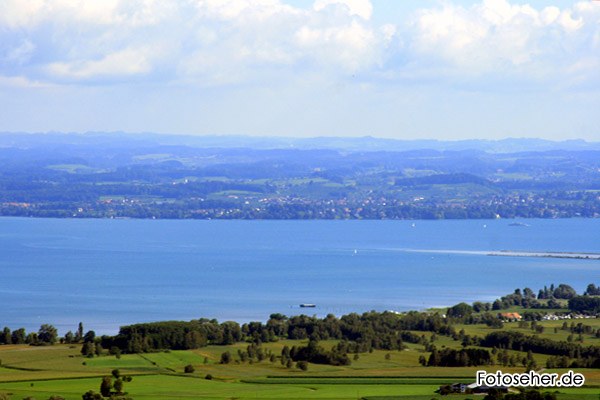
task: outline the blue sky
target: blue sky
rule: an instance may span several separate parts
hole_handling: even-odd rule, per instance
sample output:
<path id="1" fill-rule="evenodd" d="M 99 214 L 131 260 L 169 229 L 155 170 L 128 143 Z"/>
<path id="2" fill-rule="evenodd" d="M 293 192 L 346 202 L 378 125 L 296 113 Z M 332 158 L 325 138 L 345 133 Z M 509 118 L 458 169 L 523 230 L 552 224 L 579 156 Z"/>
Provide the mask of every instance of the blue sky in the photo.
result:
<path id="1" fill-rule="evenodd" d="M 158 0 L 2 0 L 0 10 L 0 131 L 107 131 L 294 136 L 372 136 L 404 139 L 423 138 L 449 139 L 523 137 L 600 140 L 600 1 L 596 1 L 422 0 L 185 0 L 170 2 Z"/>

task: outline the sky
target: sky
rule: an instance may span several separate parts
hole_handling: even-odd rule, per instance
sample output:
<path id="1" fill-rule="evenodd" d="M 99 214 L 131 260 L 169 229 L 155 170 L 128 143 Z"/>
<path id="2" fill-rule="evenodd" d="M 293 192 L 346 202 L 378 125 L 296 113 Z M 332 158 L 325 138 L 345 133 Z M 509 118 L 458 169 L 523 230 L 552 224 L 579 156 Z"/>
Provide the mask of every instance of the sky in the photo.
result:
<path id="1" fill-rule="evenodd" d="M 239 135 L 307 137 L 324 136 L 370 136 L 403 139 L 424 138 L 450 140 L 477 138 L 535 137 L 556 140 L 577 139 L 600 141 L 600 1 L 526 0 L 396 0 L 0 0 L 0 132 L 77 132 L 100 131 L 148 132 L 205 135 Z"/>

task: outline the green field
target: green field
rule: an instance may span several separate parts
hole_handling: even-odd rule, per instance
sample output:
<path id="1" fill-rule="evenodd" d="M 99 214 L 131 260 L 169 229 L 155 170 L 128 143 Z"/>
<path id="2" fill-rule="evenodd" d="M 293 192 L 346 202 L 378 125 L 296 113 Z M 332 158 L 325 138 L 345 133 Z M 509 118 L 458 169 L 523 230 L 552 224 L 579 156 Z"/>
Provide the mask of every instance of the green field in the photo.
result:
<path id="1" fill-rule="evenodd" d="M 85 359 L 80 353 L 80 345 L 59 345 L 40 347 L 21 345 L 0 345 L 0 393 L 8 394 L 12 400 L 30 396 L 38 400 L 44 400 L 57 394 L 68 400 L 79 400 L 87 390 L 99 391 L 101 377 L 110 374 L 113 369 L 119 369 L 122 375 L 132 375 L 133 381 L 125 384 L 125 389 L 132 398 L 153 400 L 186 399 L 362 399 L 379 400 L 410 399 L 423 400 L 447 398 L 459 400 L 482 398 L 474 395 L 452 395 L 444 398 L 434 392 L 441 385 L 460 382 L 468 383 L 473 382 L 478 367 L 450 368 L 420 366 L 419 356 L 429 356 L 422 345 L 410 344 L 403 351 L 390 351 L 376 350 L 370 353 L 360 353 L 350 366 L 337 366 L 310 364 L 307 371 L 282 366 L 278 357 L 273 363 L 268 359 L 251 363 L 237 361 L 237 351 L 246 348 L 246 342 L 228 346 L 210 346 L 195 350 L 123 355 L 119 358 L 107 355 Z M 561 389 L 558 395 L 559 400 L 580 399 L 598 399 L 600 395 L 600 371 L 595 369 L 580 369 L 586 378 L 586 387 L 575 389 Z M 563 321 L 545 321 L 540 323 L 544 328 L 543 336 L 557 340 L 564 340 L 569 332 L 560 329 Z M 279 355 L 284 345 L 293 346 L 308 342 L 286 340 L 262 345 L 265 350 Z M 483 325 L 458 325 L 456 329 L 464 329 L 466 334 L 483 336 L 493 329 Z M 439 334 L 435 340 L 436 347 L 460 348 L 460 342 Z M 524 367 L 505 367 L 493 365 L 485 368 L 489 371 L 524 372 Z M 219 364 L 220 354 L 230 350 L 234 361 L 227 365 Z M 503 329 L 513 329 L 527 332 L 529 328 L 508 322 Z M 583 334 L 585 344 L 599 344 L 600 339 Z M 535 353 L 536 364 L 543 367 L 547 356 Z M 600 320 L 592 319 L 582 322 L 599 328 Z M 196 369 L 193 373 L 184 374 L 184 367 L 190 364 Z M 326 348 L 333 346 L 336 341 L 321 341 L 321 345 Z M 413 332 L 430 338 L 431 334 L 426 332 Z M 510 352 L 515 355 L 524 356 L 515 350 Z M 205 379 L 208 374 L 212 375 L 212 380 Z M 562 374 L 567 370 L 553 370 Z"/>

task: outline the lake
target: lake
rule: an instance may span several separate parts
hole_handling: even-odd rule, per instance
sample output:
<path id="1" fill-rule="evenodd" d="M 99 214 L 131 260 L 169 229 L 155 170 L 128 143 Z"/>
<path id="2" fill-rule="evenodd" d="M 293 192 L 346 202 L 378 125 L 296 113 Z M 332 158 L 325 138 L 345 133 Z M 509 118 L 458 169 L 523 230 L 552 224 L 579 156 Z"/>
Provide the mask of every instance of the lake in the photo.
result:
<path id="1" fill-rule="evenodd" d="M 405 310 L 452 305 L 462 301 L 491 301 L 518 288 L 531 287 L 535 292 L 544 285 L 568 283 L 581 293 L 589 283 L 600 283 L 600 261 L 533 257 L 501 257 L 484 255 L 488 251 L 588 252 L 600 253 L 600 219 L 525 220 L 526 226 L 511 226 L 509 220 L 406 221 L 240 221 L 53 219 L 0 218 L 0 325 L 37 331 L 41 323 L 53 323 L 61 334 L 76 329 L 79 322 L 101 334 L 115 334 L 121 325 L 139 322 L 165 320 L 188 320 L 203 317 L 240 321 L 266 320 L 271 313 L 324 315 L 377 310 Z M 299 303 L 315 303 L 315 309 L 300 309 Z"/>

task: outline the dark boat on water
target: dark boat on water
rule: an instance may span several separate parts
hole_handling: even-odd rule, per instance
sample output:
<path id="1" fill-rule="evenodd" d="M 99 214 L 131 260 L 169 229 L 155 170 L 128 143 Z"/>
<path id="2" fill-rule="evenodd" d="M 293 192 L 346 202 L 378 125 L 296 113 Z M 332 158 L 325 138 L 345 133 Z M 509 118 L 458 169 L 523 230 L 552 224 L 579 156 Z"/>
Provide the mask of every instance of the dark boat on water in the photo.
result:
<path id="1" fill-rule="evenodd" d="M 316 306 L 315 304 L 305 303 L 299 305 L 301 306 L 299 307 L 304 308 L 315 308 Z"/>

